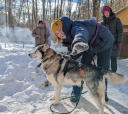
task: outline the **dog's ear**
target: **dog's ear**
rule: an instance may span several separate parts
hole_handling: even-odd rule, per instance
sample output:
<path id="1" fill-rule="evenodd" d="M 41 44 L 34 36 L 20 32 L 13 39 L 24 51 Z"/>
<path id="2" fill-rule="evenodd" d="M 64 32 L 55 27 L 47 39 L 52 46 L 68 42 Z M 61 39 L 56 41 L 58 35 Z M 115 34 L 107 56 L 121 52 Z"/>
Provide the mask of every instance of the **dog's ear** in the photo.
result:
<path id="1" fill-rule="evenodd" d="M 44 44 L 42 50 L 43 51 L 45 52 L 46 50 L 50 48 L 51 47 L 47 44 Z"/>

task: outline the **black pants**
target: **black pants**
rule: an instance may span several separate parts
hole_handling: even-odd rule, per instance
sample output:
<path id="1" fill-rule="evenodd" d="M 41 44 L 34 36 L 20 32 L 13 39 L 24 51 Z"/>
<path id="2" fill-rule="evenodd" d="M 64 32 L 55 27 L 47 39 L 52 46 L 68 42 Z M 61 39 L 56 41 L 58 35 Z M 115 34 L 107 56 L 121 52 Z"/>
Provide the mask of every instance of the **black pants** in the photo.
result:
<path id="1" fill-rule="evenodd" d="M 111 57 L 111 70 L 114 72 L 118 71 L 117 70 L 117 58 L 115 58 Z"/>

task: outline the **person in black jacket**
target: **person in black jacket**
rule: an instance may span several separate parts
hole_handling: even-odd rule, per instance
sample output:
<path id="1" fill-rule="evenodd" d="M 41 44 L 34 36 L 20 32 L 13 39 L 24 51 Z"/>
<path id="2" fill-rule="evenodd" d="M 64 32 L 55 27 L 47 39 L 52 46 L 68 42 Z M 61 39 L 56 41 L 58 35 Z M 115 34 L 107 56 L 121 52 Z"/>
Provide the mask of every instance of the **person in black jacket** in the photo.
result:
<path id="1" fill-rule="evenodd" d="M 113 13 L 111 8 L 107 6 L 104 6 L 102 10 L 103 17 L 103 21 L 100 23 L 105 26 L 110 30 L 113 35 L 115 39 L 115 41 L 113 45 L 111 57 L 111 70 L 114 72 L 118 71 L 117 70 L 117 57 L 119 56 L 121 47 L 122 37 L 123 33 L 123 29 L 122 24 L 119 18 L 116 17 L 115 13 Z"/>
<path id="2" fill-rule="evenodd" d="M 112 46 L 114 42 L 114 38 L 112 34 L 107 27 L 106 27 L 95 22 L 91 20 L 87 20 L 79 21 L 81 20 L 73 21 L 71 20 L 67 17 L 62 17 L 61 19 L 57 20 L 53 20 L 51 24 L 51 29 L 53 34 L 58 37 L 57 39 L 57 43 L 55 44 L 59 44 L 62 40 L 62 43 L 70 49 L 71 53 L 68 55 L 69 59 L 76 59 L 80 57 L 82 54 L 82 57 L 81 62 L 86 65 L 91 65 L 94 55 L 98 54 L 97 55 L 97 63 L 98 67 L 101 67 L 107 70 L 109 69 L 111 52 L 112 50 Z M 73 86 L 73 88 L 72 95 L 75 96 L 70 98 L 72 99 L 69 99 L 73 102 L 77 102 L 78 101 L 80 97 L 79 97 L 81 90 L 81 88 L 77 86 Z M 90 42 L 94 36 L 97 30 L 98 30 L 96 37 L 96 38 L 94 41 L 94 42 L 90 48 Z M 106 100 L 107 102 L 107 91 L 105 94 Z M 93 49 L 93 55 L 92 53 L 89 48 Z"/>

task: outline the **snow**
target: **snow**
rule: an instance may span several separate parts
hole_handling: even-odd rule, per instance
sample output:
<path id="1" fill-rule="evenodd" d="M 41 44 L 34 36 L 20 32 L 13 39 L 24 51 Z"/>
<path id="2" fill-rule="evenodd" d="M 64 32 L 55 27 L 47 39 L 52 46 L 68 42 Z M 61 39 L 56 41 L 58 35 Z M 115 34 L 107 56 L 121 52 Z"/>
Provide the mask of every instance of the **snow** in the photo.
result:
<path id="1" fill-rule="evenodd" d="M 1 44 L 0 53 L 0 114 L 52 114 L 49 108 L 51 104 L 50 100 L 49 99 L 54 93 L 54 89 L 52 85 L 45 87 L 45 81 L 47 81 L 47 79 L 41 68 L 39 69 L 39 73 L 36 73 L 35 68 L 38 63 L 38 61 L 29 57 L 28 54 L 29 53 L 34 50 L 34 45 L 25 45 L 24 49 L 22 45 L 11 44 L 7 44 L 7 46 L 5 49 L 4 44 Z M 128 114 L 128 80 L 126 83 L 118 85 L 112 85 L 108 84 L 108 91 L 109 101 L 105 106 L 105 113 L 114 114 L 112 113 L 119 114 Z M 94 102 L 91 98 L 88 93 L 84 94 L 83 94 L 77 108 L 76 109 L 72 114 L 98 114 L 98 111 Z M 55 107 L 55 111 L 66 112 L 71 110 L 76 105 L 72 103 L 71 103 L 69 99 L 67 99 L 62 101 L 56 106 Z M 124 74 L 124 75 L 128 77 L 128 59 L 121 59 L 119 60 L 118 61 L 118 73 Z M 61 94 L 61 98 L 69 96 L 72 90 L 72 86 L 63 86 Z M 61 47 L 62 48 L 53 46 L 58 52 L 61 51 L 65 51 L 66 54 L 66 49 Z M 86 89 L 82 90 L 86 92 Z"/>

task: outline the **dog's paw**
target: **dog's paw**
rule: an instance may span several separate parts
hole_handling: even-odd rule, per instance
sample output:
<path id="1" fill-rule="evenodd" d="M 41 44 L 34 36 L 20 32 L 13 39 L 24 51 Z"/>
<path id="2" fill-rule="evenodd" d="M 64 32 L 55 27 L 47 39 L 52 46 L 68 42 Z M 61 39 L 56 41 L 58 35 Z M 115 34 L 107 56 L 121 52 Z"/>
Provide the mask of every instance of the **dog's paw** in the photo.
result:
<path id="1" fill-rule="evenodd" d="M 59 102 L 55 100 L 53 101 L 52 102 L 53 105 L 57 105 L 58 103 Z"/>
<path id="2" fill-rule="evenodd" d="M 55 96 L 52 96 L 49 100 L 52 102 L 53 101 L 55 101 Z"/>

